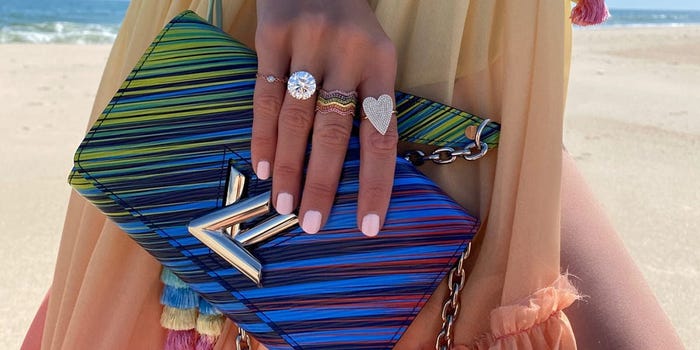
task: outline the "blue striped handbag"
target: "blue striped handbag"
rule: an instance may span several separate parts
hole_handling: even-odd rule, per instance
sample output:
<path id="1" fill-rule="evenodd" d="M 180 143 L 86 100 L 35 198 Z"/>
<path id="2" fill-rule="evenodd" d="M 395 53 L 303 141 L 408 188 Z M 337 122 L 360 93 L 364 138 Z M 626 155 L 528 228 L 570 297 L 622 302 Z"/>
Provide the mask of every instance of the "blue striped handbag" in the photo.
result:
<path id="1" fill-rule="evenodd" d="M 322 231 L 313 235 L 304 234 L 293 215 L 282 217 L 270 210 L 269 198 L 270 182 L 258 180 L 251 168 L 249 151 L 252 121 L 252 100 L 257 64 L 255 53 L 188 10 L 174 18 L 155 39 L 81 143 L 75 155 L 69 184 L 112 219 L 132 238 L 209 303 L 271 349 L 391 349 L 467 247 L 480 224 L 407 160 L 398 157 L 391 203 L 384 228 L 378 237 L 369 239 L 356 229 L 356 204 L 358 184 L 359 144 L 357 136 L 352 136 L 331 217 Z M 474 142 L 465 136 L 465 128 L 480 126 L 478 146 L 496 148 L 499 127 L 470 114 L 413 95 L 396 92 L 400 140 L 447 149 L 461 149 Z"/>

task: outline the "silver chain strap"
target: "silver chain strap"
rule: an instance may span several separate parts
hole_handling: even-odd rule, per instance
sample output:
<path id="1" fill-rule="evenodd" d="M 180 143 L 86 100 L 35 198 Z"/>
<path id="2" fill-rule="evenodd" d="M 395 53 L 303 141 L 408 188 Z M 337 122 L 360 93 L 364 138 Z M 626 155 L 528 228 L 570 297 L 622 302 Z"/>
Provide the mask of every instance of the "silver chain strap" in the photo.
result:
<path id="1" fill-rule="evenodd" d="M 460 293 L 464 286 L 466 277 L 464 269 L 464 263 L 469 256 L 471 248 L 471 241 L 462 253 L 456 265 L 452 267 L 448 275 L 448 281 L 449 295 L 444 302 L 442 308 L 441 316 L 443 324 L 440 332 L 437 336 L 435 350 L 448 350 L 452 348 L 454 344 L 454 324 L 458 315 L 460 307 Z"/>
<path id="2" fill-rule="evenodd" d="M 483 157 L 488 152 L 489 148 L 487 143 L 481 141 L 481 135 L 486 126 L 491 120 L 486 118 L 479 126 L 474 135 L 473 141 L 465 145 L 463 149 L 459 150 L 452 147 L 442 147 L 435 150 L 429 155 L 420 150 L 410 150 L 404 153 L 403 159 L 411 162 L 415 166 L 419 166 L 425 163 L 425 161 L 431 161 L 437 164 L 449 164 L 453 162 L 459 157 L 463 158 L 464 160 L 471 161 L 477 160 Z"/>
<path id="3" fill-rule="evenodd" d="M 442 327 L 436 339 L 435 350 L 450 350 L 454 345 L 454 326 L 458 316 L 460 308 L 460 295 L 465 283 L 466 277 L 466 273 L 464 269 L 464 264 L 470 254 L 471 248 L 471 242 L 469 242 L 466 248 L 462 253 L 457 263 L 451 269 L 448 274 L 448 282 L 449 295 L 443 303 L 441 311 Z M 422 165 L 424 162 L 429 160 L 437 164 L 450 164 L 460 157 L 468 161 L 472 161 L 482 158 L 488 151 L 488 144 L 481 140 L 481 135 L 490 120 L 486 118 L 479 126 L 473 136 L 473 141 L 469 143 L 461 150 L 457 150 L 451 147 L 442 147 L 435 150 L 429 155 L 419 150 L 411 150 L 404 154 L 404 158 L 416 166 Z"/>

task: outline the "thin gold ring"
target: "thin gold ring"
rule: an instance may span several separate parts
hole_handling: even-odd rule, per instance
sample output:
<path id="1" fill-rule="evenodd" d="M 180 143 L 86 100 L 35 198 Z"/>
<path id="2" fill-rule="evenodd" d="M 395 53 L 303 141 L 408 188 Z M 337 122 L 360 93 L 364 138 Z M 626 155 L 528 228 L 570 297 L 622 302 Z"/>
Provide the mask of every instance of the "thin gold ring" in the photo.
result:
<path id="1" fill-rule="evenodd" d="M 256 77 L 268 83 L 286 83 L 288 78 L 284 77 L 279 77 L 272 75 L 265 75 L 258 73 L 257 72 Z"/>

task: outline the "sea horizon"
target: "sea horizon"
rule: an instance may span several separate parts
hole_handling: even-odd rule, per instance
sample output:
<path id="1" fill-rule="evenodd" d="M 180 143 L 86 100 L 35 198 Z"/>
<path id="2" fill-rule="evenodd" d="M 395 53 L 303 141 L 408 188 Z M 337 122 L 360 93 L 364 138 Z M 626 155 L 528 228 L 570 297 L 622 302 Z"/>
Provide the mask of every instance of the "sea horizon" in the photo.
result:
<path id="1" fill-rule="evenodd" d="M 3 0 L 0 4 L 0 44 L 15 43 L 50 44 L 112 44 L 115 38 L 130 2 L 125 0 L 33 0 L 29 2 L 25 0 Z M 700 10 L 677 10 L 621 9 L 611 8 L 611 18 L 601 25 L 589 27 L 574 26 L 575 29 L 590 29 L 612 27 L 673 27 L 695 25 L 700 25 Z"/>

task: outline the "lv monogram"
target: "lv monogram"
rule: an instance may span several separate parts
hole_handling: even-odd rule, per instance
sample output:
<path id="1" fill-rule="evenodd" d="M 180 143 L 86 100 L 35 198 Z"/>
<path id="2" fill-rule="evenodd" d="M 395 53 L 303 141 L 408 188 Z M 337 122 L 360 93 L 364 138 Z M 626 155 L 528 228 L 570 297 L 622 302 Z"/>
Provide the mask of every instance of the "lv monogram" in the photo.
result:
<path id="1" fill-rule="evenodd" d="M 248 246 L 259 243 L 273 237 L 279 233 L 298 224 L 298 219 L 295 214 L 281 215 L 276 215 L 251 228 L 241 231 L 240 224 L 255 218 L 269 213 L 272 209 L 270 201 L 270 192 L 266 192 L 250 198 L 242 199 L 246 180 L 244 175 L 232 166 L 230 168 L 227 194 L 224 207 L 193 220 L 188 225 L 189 232 L 204 244 L 259 286 L 262 286 L 262 263 L 245 248 Z"/>

